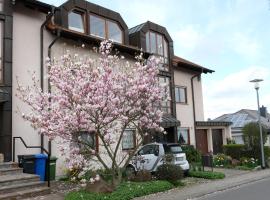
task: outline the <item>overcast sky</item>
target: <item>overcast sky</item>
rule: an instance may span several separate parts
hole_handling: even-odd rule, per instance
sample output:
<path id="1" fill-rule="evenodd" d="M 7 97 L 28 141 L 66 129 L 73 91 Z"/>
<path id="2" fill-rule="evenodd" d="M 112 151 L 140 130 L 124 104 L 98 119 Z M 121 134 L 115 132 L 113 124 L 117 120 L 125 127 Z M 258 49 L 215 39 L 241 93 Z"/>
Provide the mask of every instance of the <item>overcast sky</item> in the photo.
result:
<path id="1" fill-rule="evenodd" d="M 215 118 L 223 114 L 234 112 L 243 108 L 256 109 L 256 94 L 253 85 L 248 81 L 254 78 L 264 78 L 260 90 L 261 104 L 267 106 L 270 112 L 270 0 L 172 0 L 92 0 L 92 2 L 113 10 L 119 12 L 127 24 L 129 28 L 149 20 L 156 23 L 165 26 L 169 32 L 174 42 L 175 55 L 182 57 L 216 71 L 214 74 L 207 74 L 203 76 L 203 88 L 205 115 L 205 119 L 210 118 Z M 44 2 L 58 6 L 62 4 L 66 0 L 41 0 Z"/>

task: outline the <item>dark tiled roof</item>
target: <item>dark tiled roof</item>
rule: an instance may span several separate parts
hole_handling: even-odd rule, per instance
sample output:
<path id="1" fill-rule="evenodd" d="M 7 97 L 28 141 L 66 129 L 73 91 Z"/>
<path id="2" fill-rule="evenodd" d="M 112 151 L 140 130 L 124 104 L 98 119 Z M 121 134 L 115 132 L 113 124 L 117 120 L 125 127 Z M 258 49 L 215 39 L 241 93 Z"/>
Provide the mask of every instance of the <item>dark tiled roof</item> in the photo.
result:
<path id="1" fill-rule="evenodd" d="M 196 121 L 196 126 L 229 126 L 233 123 L 232 122 L 224 121 Z"/>
<path id="2" fill-rule="evenodd" d="M 141 30 L 146 23 L 143 23 L 138 25 L 134 27 L 133 27 L 128 30 L 130 35 L 131 34 L 132 34 L 137 32 Z"/>
<path id="3" fill-rule="evenodd" d="M 197 64 L 182 58 L 177 56 L 174 56 L 173 59 L 173 66 L 176 67 L 181 67 L 186 68 L 192 70 L 193 70 L 204 73 L 211 73 L 215 71 L 210 69 L 209 69 Z"/>

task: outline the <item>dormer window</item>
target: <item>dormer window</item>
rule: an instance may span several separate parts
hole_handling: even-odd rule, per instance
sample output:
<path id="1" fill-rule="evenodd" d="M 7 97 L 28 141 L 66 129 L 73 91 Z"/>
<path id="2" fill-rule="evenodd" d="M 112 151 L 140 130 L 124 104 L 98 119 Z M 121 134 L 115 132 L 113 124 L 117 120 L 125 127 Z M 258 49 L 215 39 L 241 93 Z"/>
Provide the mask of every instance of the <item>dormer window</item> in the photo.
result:
<path id="1" fill-rule="evenodd" d="M 90 21 L 90 31 L 89 29 L 90 35 L 91 35 L 105 39 L 109 39 L 113 41 L 114 42 L 123 43 L 123 32 L 122 30 L 117 23 L 108 19 L 98 16 L 92 14 L 91 13 L 89 17 Z"/>
<path id="2" fill-rule="evenodd" d="M 158 33 L 150 31 L 149 30 L 146 34 L 146 51 L 158 56 L 161 56 L 163 59 L 161 64 L 160 65 L 160 69 L 166 71 L 168 71 L 168 44 L 164 36 Z"/>
<path id="3" fill-rule="evenodd" d="M 104 38 L 105 38 L 105 20 L 102 18 L 92 15 L 90 15 L 90 34 L 97 37 Z"/>
<path id="4" fill-rule="evenodd" d="M 81 13 L 75 10 L 74 10 L 70 12 L 69 11 L 68 18 L 68 28 L 71 30 L 77 31 L 78 32 L 85 33 L 84 24 L 84 17 L 83 13 Z"/>

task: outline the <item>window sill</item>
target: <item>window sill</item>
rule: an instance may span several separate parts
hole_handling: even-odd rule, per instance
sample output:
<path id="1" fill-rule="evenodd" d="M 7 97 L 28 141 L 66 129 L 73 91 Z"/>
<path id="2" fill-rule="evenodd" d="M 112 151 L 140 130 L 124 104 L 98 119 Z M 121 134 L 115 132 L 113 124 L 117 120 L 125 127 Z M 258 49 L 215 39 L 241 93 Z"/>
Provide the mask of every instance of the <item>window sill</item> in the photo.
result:
<path id="1" fill-rule="evenodd" d="M 187 103 L 176 102 L 176 104 L 183 105 L 190 105 Z"/>

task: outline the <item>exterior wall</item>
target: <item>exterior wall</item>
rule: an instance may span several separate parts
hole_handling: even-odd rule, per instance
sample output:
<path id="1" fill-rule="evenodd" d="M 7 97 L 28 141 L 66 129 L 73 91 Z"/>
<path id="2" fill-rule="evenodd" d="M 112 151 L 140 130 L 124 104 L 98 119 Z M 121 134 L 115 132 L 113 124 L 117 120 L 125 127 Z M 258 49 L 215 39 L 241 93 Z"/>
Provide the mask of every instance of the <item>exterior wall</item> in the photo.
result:
<path id="1" fill-rule="evenodd" d="M 12 114 L 12 130 L 13 136 L 20 136 L 26 141 L 27 145 L 40 145 L 40 137 L 27 122 L 24 121 L 18 113 L 17 114 L 18 109 L 22 112 L 26 112 L 30 110 L 15 96 L 16 92 L 17 84 L 17 76 L 20 83 L 24 85 L 29 85 L 31 82 L 31 77 L 30 73 L 35 71 L 38 78 L 40 75 L 40 26 L 45 21 L 46 15 L 40 12 L 29 9 L 19 4 L 14 8 L 13 38 L 13 85 L 14 87 L 12 95 L 13 99 L 12 105 L 13 109 Z M 16 154 L 31 154 L 40 152 L 40 149 L 26 149 L 19 140 L 16 144 Z M 48 34 L 44 39 L 45 40 L 45 44 L 49 44 L 50 38 Z"/>
<path id="2" fill-rule="evenodd" d="M 177 119 L 181 122 L 181 127 L 189 128 L 190 132 L 190 144 L 195 145 L 196 145 L 195 139 L 194 124 L 193 108 L 192 95 L 191 83 L 191 79 L 194 74 L 187 72 L 178 70 L 174 70 L 174 78 L 175 86 L 183 86 L 187 88 L 187 104 L 177 103 L 176 104 L 176 115 Z M 196 78 L 192 81 L 194 81 L 194 93 L 196 113 L 196 121 L 203 121 L 204 119 L 203 103 L 202 90 L 201 81 L 200 81 Z"/>
<path id="3" fill-rule="evenodd" d="M 35 71 L 38 78 L 40 75 L 40 25 L 44 22 L 46 15 L 29 9 L 23 6 L 17 5 L 14 14 L 14 26 L 13 24 L 14 32 L 13 55 L 13 81 L 14 89 L 12 94 L 13 98 L 12 128 L 13 136 L 19 136 L 23 138 L 27 145 L 32 145 L 39 146 L 41 143 L 40 135 L 32 128 L 28 122 L 24 121 L 18 113 L 16 109 L 18 109 L 22 112 L 28 112 L 30 109 L 15 96 L 16 93 L 17 81 L 16 77 L 18 76 L 19 82 L 25 86 L 31 84 L 31 75 L 29 72 Z M 99 55 L 91 51 L 92 47 L 86 45 L 86 47 L 82 49 L 82 43 L 76 43 L 75 41 L 63 39 L 59 39 L 52 47 L 52 57 L 58 58 L 68 50 L 72 53 L 77 53 L 81 56 L 87 55 L 97 59 Z M 52 155 L 58 157 L 56 174 L 59 176 L 64 174 L 65 170 L 64 157 L 60 155 L 60 152 L 57 147 L 59 139 L 52 142 Z M 40 153 L 40 149 L 26 149 L 19 140 L 16 144 L 16 156 L 22 154 L 31 154 Z M 44 62 L 47 55 L 48 47 L 55 37 L 52 34 L 45 30 L 44 31 Z M 47 90 L 48 84 L 46 78 L 46 70 L 44 65 L 44 90 Z M 45 136 L 44 141 L 44 145 L 47 150 L 48 140 Z M 130 63 L 135 62 L 130 58 L 123 60 L 123 64 L 128 60 Z M 101 147 L 99 150 L 100 153 L 105 152 Z M 126 58 L 129 57 L 125 55 Z"/>

